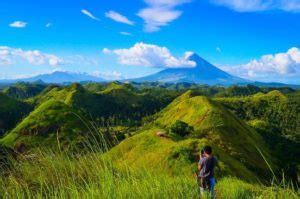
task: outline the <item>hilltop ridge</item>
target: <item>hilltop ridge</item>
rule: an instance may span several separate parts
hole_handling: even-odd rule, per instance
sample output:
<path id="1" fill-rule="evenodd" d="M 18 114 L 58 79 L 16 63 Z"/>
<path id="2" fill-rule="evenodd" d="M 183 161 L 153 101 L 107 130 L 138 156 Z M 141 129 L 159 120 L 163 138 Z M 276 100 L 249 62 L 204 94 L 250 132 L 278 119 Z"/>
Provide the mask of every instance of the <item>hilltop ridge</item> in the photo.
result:
<path id="1" fill-rule="evenodd" d="M 268 170 L 267 165 L 263 164 L 263 159 L 256 148 L 259 148 L 267 158 L 272 159 L 269 155 L 269 151 L 260 135 L 236 117 L 227 111 L 219 104 L 203 96 L 192 96 L 192 93 L 189 91 L 176 99 L 162 111 L 155 115 L 155 119 L 153 123 L 140 130 L 132 137 L 125 140 L 111 150 L 112 157 L 118 157 L 116 164 L 128 164 L 140 167 L 160 168 L 163 169 L 169 168 L 172 172 L 179 173 L 183 171 L 190 172 L 193 167 L 197 154 L 201 147 L 208 144 L 214 147 L 216 157 L 220 157 L 220 163 L 223 168 L 222 174 L 228 174 L 243 178 L 251 181 L 255 181 L 262 176 L 266 177 Z M 177 120 L 183 121 L 194 127 L 194 131 L 190 136 L 182 138 L 174 137 L 171 133 L 168 138 L 157 137 L 157 132 L 163 132 L 167 133 L 170 126 Z"/>

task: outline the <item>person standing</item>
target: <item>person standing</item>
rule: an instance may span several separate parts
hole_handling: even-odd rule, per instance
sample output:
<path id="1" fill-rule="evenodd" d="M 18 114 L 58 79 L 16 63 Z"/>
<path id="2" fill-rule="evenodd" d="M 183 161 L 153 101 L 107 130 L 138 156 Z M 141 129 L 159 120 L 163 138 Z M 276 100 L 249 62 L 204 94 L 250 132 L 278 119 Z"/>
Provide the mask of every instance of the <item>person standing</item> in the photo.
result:
<path id="1" fill-rule="evenodd" d="M 216 181 L 214 173 L 214 169 L 217 165 L 218 163 L 217 158 L 212 155 L 212 147 L 208 146 L 205 146 L 201 152 L 200 159 L 198 163 L 198 167 L 199 173 L 198 177 L 200 182 L 200 189 L 201 195 L 204 195 L 205 192 L 209 191 L 211 198 L 215 198 L 215 193 L 214 189 L 216 184 Z"/>

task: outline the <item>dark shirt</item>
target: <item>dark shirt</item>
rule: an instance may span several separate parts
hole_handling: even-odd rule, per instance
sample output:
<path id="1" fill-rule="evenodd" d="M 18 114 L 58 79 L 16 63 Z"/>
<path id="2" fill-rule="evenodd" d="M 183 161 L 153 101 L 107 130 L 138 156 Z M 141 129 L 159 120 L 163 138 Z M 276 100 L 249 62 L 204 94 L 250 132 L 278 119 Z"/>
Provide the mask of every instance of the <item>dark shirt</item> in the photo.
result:
<path id="1" fill-rule="evenodd" d="M 217 166 L 218 161 L 216 160 L 218 159 L 213 156 L 209 157 L 204 157 L 200 159 L 198 164 L 202 166 L 202 168 L 199 173 L 199 177 L 206 178 L 213 178 L 214 176 L 214 170 L 215 166 Z"/>

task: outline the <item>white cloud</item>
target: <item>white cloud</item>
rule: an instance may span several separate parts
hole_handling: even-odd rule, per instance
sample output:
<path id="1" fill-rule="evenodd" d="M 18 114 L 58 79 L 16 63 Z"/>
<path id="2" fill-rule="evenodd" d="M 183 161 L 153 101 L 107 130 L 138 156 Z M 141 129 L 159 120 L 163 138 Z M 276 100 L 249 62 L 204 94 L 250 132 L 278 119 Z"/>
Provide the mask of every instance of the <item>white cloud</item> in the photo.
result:
<path id="1" fill-rule="evenodd" d="M 223 69 L 234 74 L 242 77 L 251 79 L 270 78 L 280 78 L 293 77 L 300 76 L 300 48 L 293 47 L 284 53 L 279 53 L 275 54 L 263 55 L 259 60 L 253 60 L 246 64 L 240 66 L 230 67 L 223 67 Z"/>
<path id="2" fill-rule="evenodd" d="M 27 23 L 22 21 L 16 21 L 8 25 L 11 27 L 16 28 L 25 28 L 27 25 Z"/>
<path id="3" fill-rule="evenodd" d="M 190 2 L 190 0 L 144 0 L 148 7 L 143 9 L 139 11 L 137 15 L 143 19 L 145 24 L 143 29 L 147 32 L 154 32 L 160 30 L 161 27 L 167 25 L 182 15 L 182 11 L 176 10 L 176 6 L 182 5 L 182 4 Z"/>
<path id="4" fill-rule="evenodd" d="M 282 0 L 281 3 L 281 9 L 287 11 L 298 11 L 296 12 L 300 11 L 300 1 L 298 0 Z"/>
<path id="5" fill-rule="evenodd" d="M 84 9 L 80 11 L 82 12 L 82 13 L 92 19 L 95 20 L 99 21 L 100 20 L 87 10 Z"/>
<path id="6" fill-rule="evenodd" d="M 95 71 L 92 73 L 90 74 L 97 77 L 100 77 L 107 80 L 119 80 L 123 78 L 122 74 L 120 72 L 114 71 Z"/>
<path id="7" fill-rule="evenodd" d="M 102 52 L 105 54 L 110 54 L 112 51 L 107 48 L 103 48 Z"/>
<path id="8" fill-rule="evenodd" d="M 52 22 L 51 24 L 50 22 L 46 24 L 45 27 L 48 28 L 52 26 Z"/>
<path id="9" fill-rule="evenodd" d="M 132 34 L 128 32 L 120 32 L 121 35 L 130 36 L 132 36 Z"/>
<path id="10" fill-rule="evenodd" d="M 210 0 L 215 4 L 224 6 L 236 11 L 241 12 L 252 12 L 270 10 L 274 10 L 295 11 L 300 11 L 300 1 L 298 0 Z"/>
<path id="11" fill-rule="evenodd" d="M 184 57 L 178 58 L 174 57 L 169 50 L 165 47 L 161 47 L 156 45 L 151 44 L 147 44 L 140 42 L 142 43 L 137 43 L 129 49 L 124 49 L 108 50 L 110 51 L 104 50 L 107 52 L 111 52 L 117 55 L 119 63 L 123 65 L 140 66 L 152 67 L 165 68 L 178 68 L 191 67 L 195 67 L 196 63 L 187 59 L 190 53 L 186 53 Z"/>
<path id="12" fill-rule="evenodd" d="M 110 12 L 106 12 L 105 15 L 106 17 L 111 19 L 117 22 L 122 23 L 129 25 L 134 25 L 134 22 L 129 20 L 126 16 L 121 15 L 121 14 L 114 11 L 108 11 Z"/>
<path id="13" fill-rule="evenodd" d="M 222 49 L 220 47 L 216 47 L 216 51 L 220 53 L 222 52 Z"/>
<path id="14" fill-rule="evenodd" d="M 60 58 L 52 54 L 49 54 L 43 53 L 37 50 L 29 50 L 25 51 L 19 48 L 18 49 L 5 46 L 0 46 L 0 65 L 11 65 L 17 62 L 18 61 L 24 61 L 34 65 L 44 65 L 57 66 L 62 64 L 64 62 Z"/>

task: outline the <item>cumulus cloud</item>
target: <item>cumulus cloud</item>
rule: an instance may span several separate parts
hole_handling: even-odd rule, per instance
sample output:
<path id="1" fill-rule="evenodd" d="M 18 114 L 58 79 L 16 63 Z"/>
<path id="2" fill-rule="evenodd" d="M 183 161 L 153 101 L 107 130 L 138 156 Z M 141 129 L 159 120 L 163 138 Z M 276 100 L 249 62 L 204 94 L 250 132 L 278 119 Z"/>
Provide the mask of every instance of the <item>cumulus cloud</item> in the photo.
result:
<path id="1" fill-rule="evenodd" d="M 211 0 L 212 3 L 230 8 L 231 9 L 240 12 L 253 12 L 258 11 L 273 10 L 294 11 L 300 11 L 300 1 L 298 0 Z"/>
<path id="2" fill-rule="evenodd" d="M 80 11 L 82 12 L 82 13 L 92 19 L 95 20 L 99 21 L 99 19 L 92 14 L 92 13 L 87 10 L 84 9 Z"/>
<path id="3" fill-rule="evenodd" d="M 136 43 L 136 44 L 130 48 L 126 49 L 120 49 L 112 50 L 104 49 L 103 51 L 107 53 L 113 53 L 118 56 L 118 60 L 120 64 L 124 65 L 139 66 L 153 67 L 162 68 L 174 68 L 195 67 L 196 63 L 187 59 L 190 53 L 187 52 L 184 56 L 180 58 L 176 58 L 176 57 L 172 55 L 168 48 L 150 44 L 140 43 Z"/>
<path id="4" fill-rule="evenodd" d="M 246 64 L 240 66 L 232 67 L 228 67 L 222 68 L 234 74 L 242 77 L 252 79 L 267 78 L 282 77 L 280 78 L 287 77 L 291 77 L 300 76 L 300 48 L 292 47 L 287 52 L 281 53 L 264 55 L 259 59 L 253 60 Z"/>
<path id="5" fill-rule="evenodd" d="M 22 21 L 16 21 L 8 25 L 11 27 L 16 28 L 25 28 L 27 25 L 27 23 Z"/>
<path id="6" fill-rule="evenodd" d="M 108 18 L 112 19 L 112 20 L 117 22 L 122 23 L 129 25 L 134 25 L 134 22 L 129 20 L 126 16 L 121 15 L 121 14 L 114 11 L 108 11 L 110 12 L 106 12 L 105 15 Z"/>
<path id="7" fill-rule="evenodd" d="M 60 58 L 52 54 L 49 54 L 43 53 L 37 50 L 29 50 L 25 51 L 19 48 L 18 49 L 5 46 L 0 46 L 0 65 L 11 65 L 13 64 L 17 61 L 24 61 L 29 63 L 33 65 L 44 65 L 57 66 L 62 64 L 64 62 Z"/>
<path id="8" fill-rule="evenodd" d="M 154 32 L 160 30 L 161 27 L 167 25 L 182 15 L 182 11 L 176 9 L 177 6 L 190 2 L 190 0 L 144 0 L 148 7 L 145 8 L 139 11 L 137 15 L 143 19 L 145 24 L 143 29 L 147 32 Z"/>

